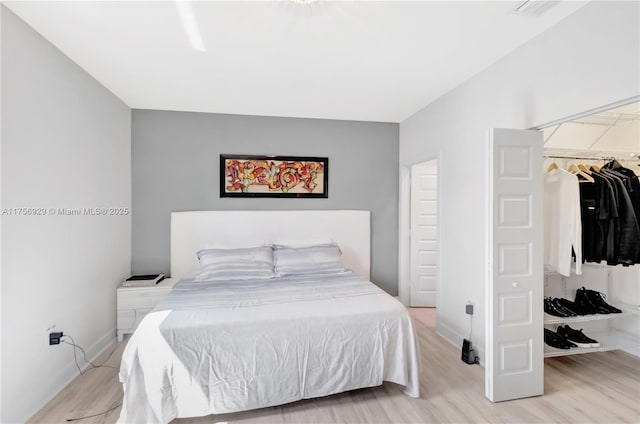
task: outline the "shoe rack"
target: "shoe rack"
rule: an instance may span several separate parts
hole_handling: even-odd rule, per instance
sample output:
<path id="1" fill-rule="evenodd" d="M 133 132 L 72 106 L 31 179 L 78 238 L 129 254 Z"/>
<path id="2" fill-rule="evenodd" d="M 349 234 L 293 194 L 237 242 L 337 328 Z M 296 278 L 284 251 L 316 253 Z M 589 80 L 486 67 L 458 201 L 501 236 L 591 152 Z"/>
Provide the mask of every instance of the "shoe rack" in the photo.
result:
<path id="1" fill-rule="evenodd" d="M 544 284 L 544 291 L 545 297 L 562 297 L 574 301 L 576 289 L 583 286 L 604 293 L 607 297 L 607 303 L 624 311 L 617 314 L 600 314 L 584 315 L 573 317 L 558 317 L 543 313 L 545 327 L 555 331 L 559 325 L 568 325 L 577 330 L 584 328 L 584 333 L 600 343 L 600 347 L 561 349 L 557 349 L 545 344 L 544 357 L 551 357 L 618 350 L 637 342 L 624 333 L 616 331 L 614 321 L 638 315 L 638 311 L 630 306 L 614 302 L 612 279 L 610 268 L 606 265 L 586 263 L 582 265 L 582 274 L 576 276 L 573 269 L 570 277 L 563 276 L 555 272 L 545 271 Z"/>

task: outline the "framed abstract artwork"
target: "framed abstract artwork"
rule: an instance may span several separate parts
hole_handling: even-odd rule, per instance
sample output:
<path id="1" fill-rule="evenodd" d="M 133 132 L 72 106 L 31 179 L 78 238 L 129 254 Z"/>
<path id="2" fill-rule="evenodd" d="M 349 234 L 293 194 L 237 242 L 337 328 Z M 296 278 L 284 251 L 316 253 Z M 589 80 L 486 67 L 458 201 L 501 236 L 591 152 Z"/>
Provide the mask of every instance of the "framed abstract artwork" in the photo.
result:
<path id="1" fill-rule="evenodd" d="M 303 198 L 328 198 L 328 158 L 322 157 L 238 155 L 220 154 L 220 197 L 280 197 Z"/>

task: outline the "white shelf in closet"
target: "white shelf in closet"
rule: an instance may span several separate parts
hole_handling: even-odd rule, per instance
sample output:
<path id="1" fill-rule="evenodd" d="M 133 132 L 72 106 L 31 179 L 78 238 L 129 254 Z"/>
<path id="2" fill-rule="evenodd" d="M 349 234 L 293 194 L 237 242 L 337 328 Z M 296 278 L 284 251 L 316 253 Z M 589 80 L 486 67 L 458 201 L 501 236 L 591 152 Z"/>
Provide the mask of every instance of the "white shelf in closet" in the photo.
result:
<path id="1" fill-rule="evenodd" d="M 583 271 L 596 270 L 607 270 L 609 266 L 605 263 L 594 263 L 586 262 L 581 265 Z M 544 275 L 559 275 L 557 276 L 563 275 L 556 271 L 550 270 L 544 270 Z M 570 277 L 564 276 L 562 277 L 568 278 L 573 277 L 577 275 L 575 271 L 575 265 L 571 265 Z"/>
<path id="2" fill-rule="evenodd" d="M 633 340 L 628 336 L 620 332 L 604 333 L 588 333 L 587 336 L 599 342 L 600 347 L 584 348 L 558 349 L 545 344 L 544 349 L 544 358 L 581 354 L 599 352 L 603 352 L 622 349 L 633 345 Z"/>
<path id="3" fill-rule="evenodd" d="M 586 334 L 587 336 L 596 340 L 600 343 L 600 347 L 585 348 L 557 349 L 545 344 L 544 349 L 544 358 L 599 352 L 603 352 L 622 349 L 634 346 L 635 341 L 626 334 L 613 330 L 612 320 L 640 314 L 639 306 L 620 303 L 611 306 L 614 306 L 622 310 L 622 313 L 614 314 L 596 314 L 571 317 L 557 317 L 544 313 L 544 325 L 580 323 L 599 321 L 608 321 L 609 332 L 598 332 Z M 609 280 L 609 292 L 610 290 L 610 275 L 609 270 L 606 265 L 600 264 L 591 264 L 585 269 L 606 269 Z M 545 275 L 558 275 L 560 274 L 545 271 Z M 563 276 L 563 284 L 574 275 L 570 277 Z"/>
<path id="4" fill-rule="evenodd" d="M 640 315 L 640 305 L 635 305 L 623 303 L 622 303 L 620 304 L 619 304 L 618 308 L 622 309 L 625 313 L 629 314 L 633 314 Z"/>
<path id="5" fill-rule="evenodd" d="M 627 309 L 619 306 L 613 305 L 617 307 L 623 311 L 622 313 L 612 314 L 598 314 L 584 315 L 572 317 L 558 317 L 545 313 L 544 323 L 545 325 L 554 324 L 566 324 L 582 322 L 586 322 L 604 320 L 614 319 L 629 316 L 632 312 L 625 310 Z"/>
<path id="6" fill-rule="evenodd" d="M 631 314 L 638 312 L 637 307 L 635 311 L 631 305 L 620 304 L 618 305 L 612 305 L 623 311 L 622 313 L 614 314 L 596 314 L 584 315 L 573 317 L 558 317 L 545 313 L 544 314 L 544 325 L 557 324 L 566 324 L 616 319 L 629 316 Z M 604 270 L 609 271 L 609 266 L 604 263 L 583 263 L 582 267 L 584 271 L 595 270 Z M 556 275 L 562 275 L 554 271 L 545 270 L 544 272 L 545 276 Z M 572 272 L 570 277 L 562 276 L 563 279 L 575 277 L 575 265 L 572 265 Z"/>

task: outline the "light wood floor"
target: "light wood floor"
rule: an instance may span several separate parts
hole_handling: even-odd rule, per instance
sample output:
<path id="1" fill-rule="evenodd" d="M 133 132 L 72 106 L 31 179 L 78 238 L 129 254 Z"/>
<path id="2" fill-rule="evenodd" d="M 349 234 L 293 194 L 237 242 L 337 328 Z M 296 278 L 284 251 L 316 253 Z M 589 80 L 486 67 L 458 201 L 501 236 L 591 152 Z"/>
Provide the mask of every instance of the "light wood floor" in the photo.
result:
<path id="1" fill-rule="evenodd" d="M 403 394 L 401 387 L 391 383 L 375 388 L 363 389 L 317 399 L 305 400 L 282 406 L 238 413 L 187 419 L 175 419 L 174 424 L 217 423 L 440 423 L 531 423 L 540 422 L 577 423 L 596 422 L 601 423 L 640 422 L 640 358 L 618 351 L 545 359 L 545 396 L 493 404 L 484 397 L 484 371 L 480 366 L 461 363 L 458 350 L 435 334 L 435 314 L 433 309 L 425 308 L 411 310 L 418 331 L 423 364 L 421 375 L 421 397 L 415 400 Z M 119 404 L 122 398 L 122 391 L 115 369 L 103 368 L 90 371 L 77 378 L 31 419 L 28 423 L 62 423 L 68 418 L 94 414 Z M 120 408 L 105 415 L 81 421 L 79 423 L 113 423 L 118 419 Z M 121 343 L 108 363 L 117 366 L 125 343 Z"/>

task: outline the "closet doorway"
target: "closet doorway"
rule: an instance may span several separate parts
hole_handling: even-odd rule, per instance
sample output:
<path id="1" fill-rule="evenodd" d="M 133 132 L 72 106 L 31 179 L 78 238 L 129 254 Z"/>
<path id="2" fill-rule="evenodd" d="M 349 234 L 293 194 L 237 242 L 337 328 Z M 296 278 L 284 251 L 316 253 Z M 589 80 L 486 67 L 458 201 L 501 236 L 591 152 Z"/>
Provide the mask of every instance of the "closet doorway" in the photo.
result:
<path id="1" fill-rule="evenodd" d="M 545 297 L 572 302 L 580 288 L 598 292 L 621 312 L 613 314 L 579 316 L 579 327 L 576 319 L 545 316 L 545 328 L 556 333 L 562 325 L 581 328 L 584 333 L 597 342 L 598 347 L 561 350 L 545 345 L 545 358 L 614 350 L 622 350 L 640 357 L 640 327 L 638 323 L 638 305 L 640 301 L 640 259 L 631 249 L 640 245 L 638 230 L 640 206 L 637 178 L 640 174 L 640 101 L 636 98 L 631 102 L 624 101 L 618 104 L 549 125 L 544 127 L 544 169 L 548 175 L 556 168 L 575 175 L 579 182 L 581 216 L 580 255 L 583 261 L 580 271 L 572 261 L 569 271 L 562 274 L 555 268 L 545 270 Z M 623 184 L 616 189 L 617 195 L 605 206 L 599 194 L 608 192 L 604 187 L 617 179 Z M 606 216 L 613 210 L 622 212 L 615 220 L 620 230 L 611 230 L 611 219 Z M 619 241 L 613 251 L 607 250 L 613 233 L 613 245 L 623 234 L 627 241 L 623 244 Z"/>
<path id="2" fill-rule="evenodd" d="M 438 213 L 439 209 L 438 170 L 438 158 L 416 164 L 411 167 L 410 244 L 410 283 L 409 304 L 413 307 L 435 307 L 440 270 L 439 237 Z"/>
<path id="3" fill-rule="evenodd" d="M 549 170 L 551 161 L 568 173 L 583 173 L 578 185 L 590 183 L 588 176 L 599 173 L 601 168 L 619 170 L 623 167 L 637 174 L 640 164 L 640 100 L 637 96 L 617 103 L 570 117 L 530 130 L 492 129 L 489 139 L 487 246 L 488 263 L 485 329 L 485 362 L 486 396 L 494 402 L 544 394 L 544 358 L 609 351 L 621 349 L 640 357 L 640 328 L 637 324 L 640 272 L 640 262 L 633 266 L 612 266 L 605 261 L 582 264 L 582 272 L 577 275 L 573 264 L 568 276 L 544 267 L 543 176 L 543 170 Z M 616 305 L 621 312 L 551 315 L 542 309 L 542 297 L 557 298 L 571 302 L 580 286 L 596 292 L 611 305 Z M 581 328 L 595 338 L 588 346 L 555 347 L 561 326 Z M 623 179 L 619 184 L 611 184 L 609 200 L 625 198 L 621 190 L 631 191 Z M 580 200 L 579 207 L 588 212 L 593 204 Z M 543 336 L 543 329 L 548 330 L 544 334 L 558 333 L 547 341 Z M 624 207 L 626 211 L 633 210 L 632 204 Z M 551 359 L 558 367 L 564 363 Z"/>

